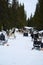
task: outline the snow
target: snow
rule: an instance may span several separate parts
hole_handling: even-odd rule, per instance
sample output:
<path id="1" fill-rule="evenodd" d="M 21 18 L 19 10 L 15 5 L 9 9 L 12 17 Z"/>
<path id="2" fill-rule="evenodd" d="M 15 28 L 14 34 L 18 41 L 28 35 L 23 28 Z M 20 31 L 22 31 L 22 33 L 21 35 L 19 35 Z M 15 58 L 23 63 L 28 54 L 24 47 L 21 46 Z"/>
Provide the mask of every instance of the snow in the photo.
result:
<path id="1" fill-rule="evenodd" d="M 39 33 L 43 33 L 43 30 L 42 30 L 40 31 L 39 32 Z"/>
<path id="2" fill-rule="evenodd" d="M 0 47 L 0 65 L 43 65 L 43 51 L 39 50 L 41 51 L 38 50 L 34 50 L 36 49 L 32 50 L 33 44 L 33 42 L 30 36 L 30 35 L 27 37 L 23 36 L 23 34 L 18 32 L 15 32 L 16 38 L 9 38 L 7 44 L 3 46 L 1 44 Z M 8 47 L 7 45 L 8 43 Z"/>
<path id="3" fill-rule="evenodd" d="M 33 27 L 29 27 L 25 26 L 24 28 L 29 29 L 33 29 Z"/>

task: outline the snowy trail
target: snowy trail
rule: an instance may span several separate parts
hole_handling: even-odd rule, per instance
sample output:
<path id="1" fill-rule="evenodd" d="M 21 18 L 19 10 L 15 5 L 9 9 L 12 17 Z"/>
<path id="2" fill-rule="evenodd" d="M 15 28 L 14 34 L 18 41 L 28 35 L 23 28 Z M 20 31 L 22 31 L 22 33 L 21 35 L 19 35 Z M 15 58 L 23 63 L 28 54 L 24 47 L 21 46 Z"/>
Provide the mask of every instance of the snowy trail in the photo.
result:
<path id="1" fill-rule="evenodd" d="M 9 39 L 8 42 L 9 46 L 0 46 L 0 65 L 43 65 L 43 51 L 33 50 L 32 49 L 32 45 L 33 43 L 30 36 L 26 37 L 23 37 L 23 35 L 19 33 L 16 33 L 16 38 L 14 39 Z"/>

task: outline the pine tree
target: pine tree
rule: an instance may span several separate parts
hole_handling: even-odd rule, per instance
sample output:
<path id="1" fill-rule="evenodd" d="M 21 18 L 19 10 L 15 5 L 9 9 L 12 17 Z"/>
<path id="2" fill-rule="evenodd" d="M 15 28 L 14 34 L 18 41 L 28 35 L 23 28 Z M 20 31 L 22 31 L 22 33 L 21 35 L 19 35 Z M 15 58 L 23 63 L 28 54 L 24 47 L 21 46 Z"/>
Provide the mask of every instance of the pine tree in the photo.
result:
<path id="1" fill-rule="evenodd" d="M 40 23 L 41 29 L 43 29 L 43 0 L 39 0 L 39 11 Z"/>
<path id="2" fill-rule="evenodd" d="M 18 5 L 17 0 L 13 0 L 12 6 L 11 10 L 12 8 L 11 12 L 12 10 L 11 14 L 12 20 L 12 26 L 16 27 L 17 25 L 17 11 Z"/>
<path id="3" fill-rule="evenodd" d="M 20 28 L 21 28 L 26 25 L 27 25 L 26 20 L 26 14 L 24 8 L 24 3 L 23 5 L 19 4 L 21 5 L 18 7 L 18 14 L 17 12 L 18 16 L 18 19 L 17 17 L 18 23 L 17 27 L 18 26 Z"/>
<path id="4" fill-rule="evenodd" d="M 39 30 L 43 29 L 43 0 L 38 0 L 38 2 L 36 6 L 36 9 L 35 14 L 33 18 L 34 23 L 35 27 Z"/>
<path id="5" fill-rule="evenodd" d="M 33 18 L 34 26 L 35 27 L 38 29 L 40 27 L 40 23 L 39 12 L 39 3 L 37 3 L 36 8 L 36 10 Z"/>
<path id="6" fill-rule="evenodd" d="M 17 0 L 13 0 L 11 5 L 11 3 L 9 3 L 9 0 L 0 0 L 0 28 L 3 24 L 3 26 L 6 26 L 6 30 L 8 27 L 8 29 L 14 27 L 18 27 L 19 28 L 26 25 L 26 14 L 24 8 L 24 3 L 23 5 L 19 5 Z"/>
<path id="7" fill-rule="evenodd" d="M 5 0 L 0 0 L 0 26 L 1 24 L 0 28 L 3 24 L 4 26 L 6 22 L 7 12 L 6 14 L 7 10 L 7 6 L 8 8 L 7 3 L 7 1 Z"/>

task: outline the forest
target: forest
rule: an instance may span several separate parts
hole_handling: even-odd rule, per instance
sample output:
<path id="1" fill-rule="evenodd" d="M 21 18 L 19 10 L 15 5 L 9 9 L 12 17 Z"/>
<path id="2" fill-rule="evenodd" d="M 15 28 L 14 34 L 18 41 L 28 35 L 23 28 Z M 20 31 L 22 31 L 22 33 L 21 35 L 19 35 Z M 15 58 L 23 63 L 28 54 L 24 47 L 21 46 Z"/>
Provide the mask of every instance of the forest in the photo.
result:
<path id="1" fill-rule="evenodd" d="M 35 12 L 33 18 L 31 13 L 30 19 L 28 18 L 27 20 L 27 17 L 26 12 L 24 8 L 24 3 L 23 5 L 19 4 L 20 3 L 16 0 L 13 0 L 12 4 L 8 2 L 10 1 L 8 0 L 0 0 L 0 30 L 4 28 L 5 26 L 7 30 L 8 29 L 9 29 L 13 27 L 22 28 L 25 26 L 34 27 L 39 30 L 42 30 L 43 28 L 43 0 L 38 0 L 38 3 L 37 3 Z"/>

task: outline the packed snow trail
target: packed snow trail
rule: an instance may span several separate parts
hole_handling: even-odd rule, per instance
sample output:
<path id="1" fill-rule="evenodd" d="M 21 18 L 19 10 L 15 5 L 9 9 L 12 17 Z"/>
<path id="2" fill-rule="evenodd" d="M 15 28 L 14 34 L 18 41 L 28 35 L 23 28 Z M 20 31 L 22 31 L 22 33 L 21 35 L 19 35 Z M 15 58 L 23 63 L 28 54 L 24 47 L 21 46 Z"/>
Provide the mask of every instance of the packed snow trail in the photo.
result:
<path id="1" fill-rule="evenodd" d="M 8 43 L 6 43 L 10 45 L 9 46 L 5 45 L 6 46 L 0 46 L 0 65 L 43 65 L 43 51 L 36 50 L 32 50 L 33 44 L 32 40 L 30 36 L 30 34 L 28 37 L 24 37 L 21 33 L 15 33 L 16 37 L 17 38 L 12 38 L 12 37 L 8 39 Z"/>

